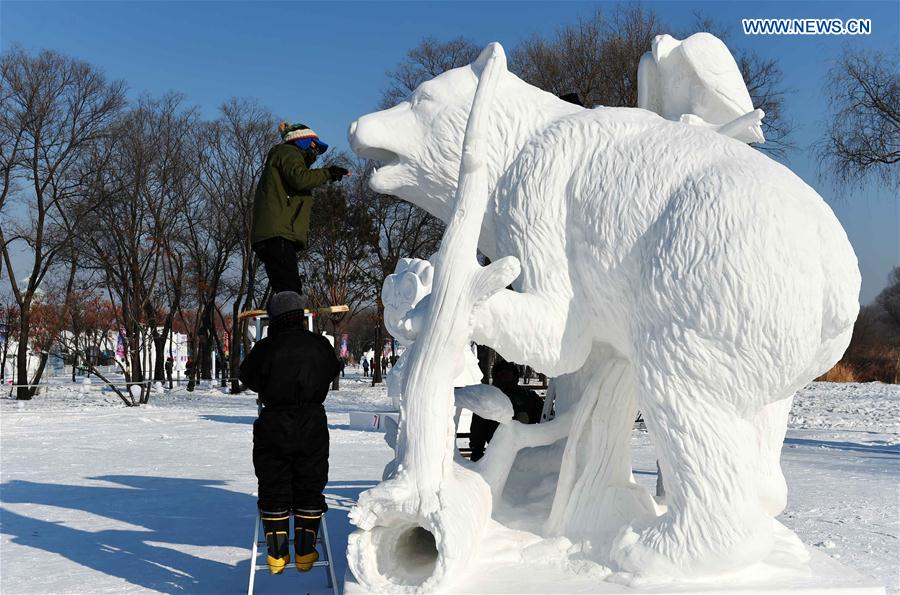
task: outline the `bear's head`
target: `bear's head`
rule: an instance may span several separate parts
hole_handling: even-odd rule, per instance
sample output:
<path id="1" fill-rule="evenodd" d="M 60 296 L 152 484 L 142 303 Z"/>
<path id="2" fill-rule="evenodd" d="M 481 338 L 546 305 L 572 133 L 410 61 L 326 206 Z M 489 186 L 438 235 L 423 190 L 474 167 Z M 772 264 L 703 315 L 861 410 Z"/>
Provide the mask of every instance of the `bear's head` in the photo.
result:
<path id="1" fill-rule="evenodd" d="M 504 70 L 488 120 L 488 168 L 491 188 L 521 148 L 548 122 L 583 108 L 565 102 L 524 82 L 507 70 L 505 56 L 498 44 L 491 44 L 471 65 L 450 70 L 421 84 L 408 99 L 389 109 L 365 115 L 351 124 L 348 136 L 352 148 L 360 157 L 381 163 L 369 182 L 375 192 L 397 196 L 419 206 L 446 222 L 452 213 L 459 171 L 463 138 L 479 77 L 492 52 L 499 50 Z"/>

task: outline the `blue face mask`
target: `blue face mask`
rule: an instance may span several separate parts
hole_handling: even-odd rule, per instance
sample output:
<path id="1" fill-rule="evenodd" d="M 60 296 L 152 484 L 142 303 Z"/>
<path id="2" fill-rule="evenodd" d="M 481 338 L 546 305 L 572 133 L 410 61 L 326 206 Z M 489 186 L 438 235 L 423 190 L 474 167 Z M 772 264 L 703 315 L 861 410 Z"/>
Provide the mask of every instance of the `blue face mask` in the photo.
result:
<path id="1" fill-rule="evenodd" d="M 308 138 L 306 139 L 298 139 L 293 141 L 300 149 L 305 151 L 309 149 L 311 144 L 315 142 L 317 151 L 319 155 L 323 154 L 328 150 L 328 145 L 320 140 L 312 139 Z"/>

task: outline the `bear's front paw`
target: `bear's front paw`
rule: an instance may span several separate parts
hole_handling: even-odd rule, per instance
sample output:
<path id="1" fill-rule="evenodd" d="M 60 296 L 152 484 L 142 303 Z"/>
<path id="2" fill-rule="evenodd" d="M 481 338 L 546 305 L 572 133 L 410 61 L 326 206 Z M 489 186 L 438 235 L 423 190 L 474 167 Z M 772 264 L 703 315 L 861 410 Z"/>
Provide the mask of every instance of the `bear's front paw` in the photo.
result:
<path id="1" fill-rule="evenodd" d="M 386 278 L 382 288 L 382 301 L 385 307 L 384 318 L 386 328 L 393 337 L 408 342 L 414 341 L 420 329 L 422 308 L 415 309 L 431 292 L 433 276 L 433 266 L 428 260 L 403 258 L 398 261 L 394 273 Z"/>

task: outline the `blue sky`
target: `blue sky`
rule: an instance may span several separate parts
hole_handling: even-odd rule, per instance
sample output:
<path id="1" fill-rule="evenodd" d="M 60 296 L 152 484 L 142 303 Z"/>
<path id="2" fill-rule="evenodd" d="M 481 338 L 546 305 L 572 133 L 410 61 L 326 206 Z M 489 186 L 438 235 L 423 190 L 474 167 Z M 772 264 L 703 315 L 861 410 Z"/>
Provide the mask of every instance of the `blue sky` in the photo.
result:
<path id="1" fill-rule="evenodd" d="M 550 35 L 557 28 L 612 4 L 601 2 L 409 2 L 83 2 L 1 1 L 0 6 L 0 44 L 5 49 L 15 42 L 30 50 L 51 48 L 95 64 L 113 78 L 126 79 L 132 96 L 178 91 L 207 116 L 214 117 L 218 105 L 230 96 L 253 97 L 285 119 L 306 122 L 335 148 L 347 149 L 346 128 L 353 119 L 375 108 L 387 83 L 385 76 L 424 35 L 445 39 L 463 35 L 479 43 L 499 41 L 509 48 L 533 34 Z M 897 52 L 900 35 L 900 2 L 644 2 L 677 32 L 690 28 L 696 11 L 712 17 L 730 32 L 729 45 L 779 59 L 788 88 L 787 111 L 796 126 L 793 138 L 799 149 L 788 156 L 790 167 L 823 195 L 841 220 L 857 252 L 863 274 L 862 303 L 868 303 L 884 285 L 889 270 L 900 263 L 900 200 L 877 187 L 851 188 L 837 193 L 818 179 L 816 164 L 808 148 L 822 129 L 827 107 L 822 88 L 825 72 L 844 44 Z M 740 29 L 740 19 L 749 17 L 872 18 L 873 32 L 868 36 L 744 36 Z"/>

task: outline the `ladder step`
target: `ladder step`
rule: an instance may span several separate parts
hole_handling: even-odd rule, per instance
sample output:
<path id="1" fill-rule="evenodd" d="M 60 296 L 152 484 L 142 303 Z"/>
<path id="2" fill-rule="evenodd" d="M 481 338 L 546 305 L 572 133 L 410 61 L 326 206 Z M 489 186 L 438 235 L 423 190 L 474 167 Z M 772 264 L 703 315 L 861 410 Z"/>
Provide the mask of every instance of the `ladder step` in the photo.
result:
<path id="1" fill-rule="evenodd" d="M 325 567 L 329 566 L 329 562 L 326 560 L 321 560 L 314 563 L 312 567 Z M 268 566 L 263 564 L 256 564 L 256 570 L 268 570 Z M 295 565 L 292 563 L 285 566 L 285 569 L 292 568 L 290 569 L 298 570 Z"/>

